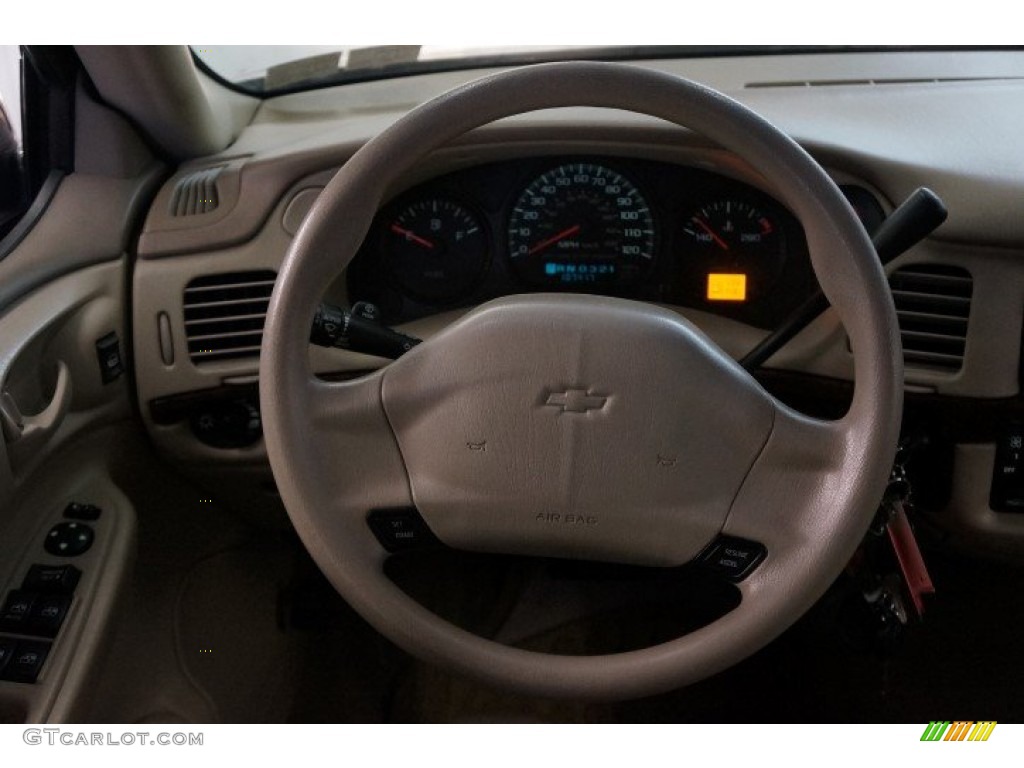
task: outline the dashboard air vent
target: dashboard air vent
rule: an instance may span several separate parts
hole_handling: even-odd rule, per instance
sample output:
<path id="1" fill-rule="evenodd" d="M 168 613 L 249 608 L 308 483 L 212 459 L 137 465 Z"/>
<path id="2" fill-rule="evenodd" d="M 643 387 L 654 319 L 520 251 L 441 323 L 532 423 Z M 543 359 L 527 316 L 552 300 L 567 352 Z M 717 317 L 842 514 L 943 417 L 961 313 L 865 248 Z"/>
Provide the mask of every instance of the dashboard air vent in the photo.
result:
<path id="1" fill-rule="evenodd" d="M 217 179 L 223 169 L 223 165 L 213 168 L 197 171 L 184 177 L 177 182 L 172 193 L 170 208 L 171 215 L 177 217 L 207 213 L 217 209 L 219 202 Z"/>
<path id="2" fill-rule="evenodd" d="M 942 265 L 911 265 L 895 271 L 889 278 L 901 332 L 905 363 L 908 367 L 954 373 L 962 368 L 965 350 L 973 287 L 973 281 L 969 272 L 961 267 Z"/>
<path id="3" fill-rule="evenodd" d="M 273 271 L 265 270 L 211 275 L 195 279 L 186 286 L 184 293 L 184 321 L 189 354 L 192 361 L 196 363 L 258 356 L 267 309 L 276 276 Z"/>

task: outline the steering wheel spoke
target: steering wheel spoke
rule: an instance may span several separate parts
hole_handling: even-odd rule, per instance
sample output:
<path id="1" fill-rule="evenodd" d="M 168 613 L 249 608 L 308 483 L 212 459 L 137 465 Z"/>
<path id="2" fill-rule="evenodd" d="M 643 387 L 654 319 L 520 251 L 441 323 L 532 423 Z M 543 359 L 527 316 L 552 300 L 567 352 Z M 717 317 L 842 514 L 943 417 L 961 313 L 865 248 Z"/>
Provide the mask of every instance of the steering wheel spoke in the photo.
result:
<path id="1" fill-rule="evenodd" d="M 772 433 L 735 499 L 722 531 L 724 535 L 757 542 L 767 548 L 767 557 L 747 580 L 752 583 L 774 578 L 783 570 L 795 583 L 810 580 L 814 585 L 829 577 L 819 571 L 821 562 L 842 556 L 837 552 L 845 548 L 847 561 L 875 512 L 871 502 L 861 503 L 856 516 L 850 513 L 847 500 L 851 487 L 849 466 L 859 459 L 849 454 L 857 448 L 857 441 L 851 438 L 851 426 L 845 421 L 822 421 L 804 416 L 777 402 Z"/>
<path id="2" fill-rule="evenodd" d="M 298 422 L 305 437 L 301 444 L 294 446 L 288 461 L 302 461 L 305 473 L 317 479 L 307 489 L 314 502 L 305 510 L 308 520 L 320 533 L 316 545 L 334 554 L 344 549 L 351 549 L 350 555 L 372 559 L 383 556 L 383 550 L 373 535 L 367 521 L 372 510 L 409 508 L 412 504 L 406 470 L 383 410 L 381 399 L 381 375 L 376 373 L 355 380 L 331 382 L 311 377 L 302 382 L 286 417 Z"/>

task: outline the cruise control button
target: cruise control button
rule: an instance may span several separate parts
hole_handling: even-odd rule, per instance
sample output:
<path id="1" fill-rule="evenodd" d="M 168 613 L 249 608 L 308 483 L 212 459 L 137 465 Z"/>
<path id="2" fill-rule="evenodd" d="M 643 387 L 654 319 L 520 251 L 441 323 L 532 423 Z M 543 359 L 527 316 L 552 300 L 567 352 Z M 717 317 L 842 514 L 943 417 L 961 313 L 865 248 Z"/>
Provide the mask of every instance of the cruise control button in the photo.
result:
<path id="1" fill-rule="evenodd" d="M 368 517 L 368 524 L 378 540 L 387 551 L 392 553 L 419 548 L 438 543 L 436 539 L 416 509 L 394 509 L 392 510 L 373 510 Z"/>
<path id="2" fill-rule="evenodd" d="M 51 645 L 47 642 L 18 640 L 10 659 L 0 676 L 5 680 L 26 683 L 34 683 L 48 655 Z"/>
<path id="3" fill-rule="evenodd" d="M 19 590 L 12 590 L 7 596 L 0 614 L 0 630 L 15 633 L 24 632 L 29 620 L 29 616 L 36 599 L 36 594 Z"/>
<path id="4" fill-rule="evenodd" d="M 22 590 L 50 594 L 72 594 L 82 574 L 80 570 L 71 565 L 52 566 L 35 564 L 31 566 L 22 585 Z"/>
<path id="5" fill-rule="evenodd" d="M 712 570 L 733 581 L 740 581 L 748 575 L 766 556 L 767 550 L 762 544 L 734 537 L 721 536 L 709 547 L 701 558 L 701 562 Z"/>
<path id="6" fill-rule="evenodd" d="M 44 547 L 47 552 L 53 555 L 68 557 L 79 555 L 87 551 L 92 545 L 94 538 L 94 531 L 89 525 L 79 522 L 63 522 L 55 525 L 48 533 L 44 542 Z"/>

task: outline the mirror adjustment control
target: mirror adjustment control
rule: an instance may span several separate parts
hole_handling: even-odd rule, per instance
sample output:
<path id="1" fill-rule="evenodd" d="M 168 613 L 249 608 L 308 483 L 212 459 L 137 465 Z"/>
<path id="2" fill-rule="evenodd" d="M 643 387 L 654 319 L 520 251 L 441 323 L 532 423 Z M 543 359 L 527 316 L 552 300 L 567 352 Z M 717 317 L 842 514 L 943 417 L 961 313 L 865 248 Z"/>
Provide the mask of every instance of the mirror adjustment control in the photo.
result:
<path id="1" fill-rule="evenodd" d="M 91 547 L 94 539 L 94 530 L 88 525 L 81 522 L 62 522 L 53 526 L 46 536 L 44 543 L 44 548 L 49 554 L 58 556 L 71 557 L 83 554 Z"/>

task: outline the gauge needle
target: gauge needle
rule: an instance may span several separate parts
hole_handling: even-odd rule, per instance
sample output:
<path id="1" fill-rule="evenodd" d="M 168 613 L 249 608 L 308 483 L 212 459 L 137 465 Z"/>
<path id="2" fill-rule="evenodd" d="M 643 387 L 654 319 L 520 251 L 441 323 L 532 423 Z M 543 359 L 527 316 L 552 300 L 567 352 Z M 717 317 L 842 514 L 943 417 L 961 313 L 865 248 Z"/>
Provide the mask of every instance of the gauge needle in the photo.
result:
<path id="1" fill-rule="evenodd" d="M 704 221 L 698 217 L 694 217 L 693 221 L 702 229 L 724 250 L 728 251 L 729 247 L 727 243 Z"/>
<path id="2" fill-rule="evenodd" d="M 542 241 L 529 250 L 527 255 L 533 255 L 562 240 L 578 233 L 582 225 L 576 224 Z"/>
<path id="3" fill-rule="evenodd" d="M 417 235 L 415 233 L 396 224 L 392 224 L 390 227 L 391 231 L 399 235 L 404 237 L 408 240 L 428 249 L 434 249 L 435 246 L 433 242 Z"/>

